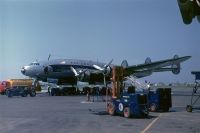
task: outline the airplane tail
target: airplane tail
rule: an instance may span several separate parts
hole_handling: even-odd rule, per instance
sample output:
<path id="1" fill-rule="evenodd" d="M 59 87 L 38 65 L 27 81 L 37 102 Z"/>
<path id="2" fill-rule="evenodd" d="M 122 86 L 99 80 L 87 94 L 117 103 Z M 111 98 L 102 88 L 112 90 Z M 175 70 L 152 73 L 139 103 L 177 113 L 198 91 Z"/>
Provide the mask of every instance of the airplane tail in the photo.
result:
<path id="1" fill-rule="evenodd" d="M 127 60 L 123 60 L 121 64 L 121 65 L 123 68 L 127 68 L 128 67 L 128 63 Z"/>
<path id="2" fill-rule="evenodd" d="M 181 67 L 180 62 L 178 63 L 173 63 L 171 67 L 172 69 L 172 73 L 177 75 L 178 73 L 179 75 Z M 178 59 L 179 57 L 180 56 L 176 55 L 175 54 L 174 59 Z"/>

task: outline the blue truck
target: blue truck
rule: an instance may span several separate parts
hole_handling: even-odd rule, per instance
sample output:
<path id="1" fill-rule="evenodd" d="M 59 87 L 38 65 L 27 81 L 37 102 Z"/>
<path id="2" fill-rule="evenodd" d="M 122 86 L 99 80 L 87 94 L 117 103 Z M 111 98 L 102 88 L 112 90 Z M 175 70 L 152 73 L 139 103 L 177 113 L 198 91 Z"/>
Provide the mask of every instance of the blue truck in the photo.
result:
<path id="1" fill-rule="evenodd" d="M 153 112 L 158 112 L 156 111 L 164 112 L 168 112 L 170 107 L 172 106 L 171 90 L 171 88 L 158 88 L 154 90 L 150 90 L 148 93 L 148 102 L 149 110 Z"/>
<path id="2" fill-rule="evenodd" d="M 140 93 L 123 93 L 119 99 L 112 99 L 109 103 L 108 101 L 107 108 L 107 112 L 111 115 L 122 115 L 127 118 L 134 117 L 144 117 L 142 118 L 148 117 L 149 112 L 148 109 L 148 98 L 146 94 Z"/>
<path id="3" fill-rule="evenodd" d="M 143 92 L 135 92 L 135 87 L 129 87 L 128 90 L 121 95 L 120 98 L 116 99 L 112 99 L 107 105 L 107 112 L 111 115 L 121 115 L 127 118 L 134 117 L 144 117 L 142 118 L 148 117 L 149 113 L 149 111 L 156 112 L 158 111 L 163 112 L 168 112 L 170 107 L 172 106 L 171 89 L 172 88 L 158 88 L 156 89 Z"/>

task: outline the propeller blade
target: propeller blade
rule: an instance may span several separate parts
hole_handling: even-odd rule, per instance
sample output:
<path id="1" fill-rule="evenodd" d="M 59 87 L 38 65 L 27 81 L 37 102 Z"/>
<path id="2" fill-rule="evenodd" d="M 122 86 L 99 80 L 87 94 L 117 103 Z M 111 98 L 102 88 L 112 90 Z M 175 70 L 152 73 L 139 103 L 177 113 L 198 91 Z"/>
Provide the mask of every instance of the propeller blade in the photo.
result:
<path id="1" fill-rule="evenodd" d="M 77 77 L 81 75 L 87 71 L 87 69 L 80 70 L 79 72 L 75 71 L 77 70 L 71 66 L 70 69 L 72 70 L 76 77 Z"/>
<path id="2" fill-rule="evenodd" d="M 104 68 L 101 68 L 101 67 L 97 65 L 93 65 L 93 67 L 101 71 L 104 71 Z"/>
<path id="3" fill-rule="evenodd" d="M 113 63 L 113 58 L 110 62 L 105 65 L 104 64 L 104 68 L 106 68 L 111 65 L 112 61 Z"/>
<path id="4" fill-rule="evenodd" d="M 111 73 L 110 72 L 110 67 L 109 67 L 111 64 L 113 60 L 113 59 L 108 63 L 103 66 L 105 67 L 101 67 L 99 66 L 94 64 L 93 67 L 98 70 L 105 74 Z"/>
<path id="5" fill-rule="evenodd" d="M 110 66 L 113 61 L 113 58 L 109 63 L 105 64 L 103 68 L 97 65 L 93 65 L 93 67 L 101 71 L 105 71 L 106 70 L 108 66 Z"/>
<path id="6" fill-rule="evenodd" d="M 79 75 L 77 71 L 71 66 L 70 68 L 77 78 L 78 74 Z"/>
<path id="7" fill-rule="evenodd" d="M 80 70 L 78 74 L 81 75 L 87 71 L 87 69 L 82 69 L 84 70 Z"/>

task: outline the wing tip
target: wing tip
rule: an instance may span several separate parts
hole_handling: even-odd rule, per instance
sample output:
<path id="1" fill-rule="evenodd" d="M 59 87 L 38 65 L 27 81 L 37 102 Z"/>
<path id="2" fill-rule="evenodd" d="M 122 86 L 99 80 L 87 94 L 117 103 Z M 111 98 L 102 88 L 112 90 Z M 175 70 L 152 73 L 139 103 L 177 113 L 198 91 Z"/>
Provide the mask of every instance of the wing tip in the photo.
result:
<path id="1" fill-rule="evenodd" d="M 183 58 L 186 60 L 190 59 L 192 56 L 184 56 Z"/>

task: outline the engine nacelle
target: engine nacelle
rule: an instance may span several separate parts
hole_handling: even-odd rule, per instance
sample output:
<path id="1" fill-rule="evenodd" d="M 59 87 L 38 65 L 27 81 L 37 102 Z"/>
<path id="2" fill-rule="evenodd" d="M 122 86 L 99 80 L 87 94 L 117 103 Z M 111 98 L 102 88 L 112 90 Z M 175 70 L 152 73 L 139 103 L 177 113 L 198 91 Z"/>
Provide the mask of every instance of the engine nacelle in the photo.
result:
<path id="1" fill-rule="evenodd" d="M 50 66 L 45 66 L 44 69 L 44 73 L 46 74 L 50 74 L 48 73 L 53 72 L 53 68 Z"/>
<path id="2" fill-rule="evenodd" d="M 127 68 L 128 67 L 128 63 L 127 60 L 123 60 L 121 64 L 121 65 L 123 68 Z"/>

